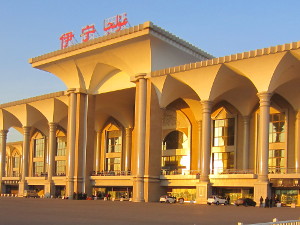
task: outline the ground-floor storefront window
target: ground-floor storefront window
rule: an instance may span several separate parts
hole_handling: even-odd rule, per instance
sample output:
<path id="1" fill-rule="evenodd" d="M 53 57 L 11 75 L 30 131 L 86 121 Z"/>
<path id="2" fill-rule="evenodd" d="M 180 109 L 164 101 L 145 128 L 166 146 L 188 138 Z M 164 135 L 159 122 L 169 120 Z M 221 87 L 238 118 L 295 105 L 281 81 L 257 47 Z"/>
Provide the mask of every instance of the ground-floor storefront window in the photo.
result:
<path id="1" fill-rule="evenodd" d="M 179 188 L 168 188 L 167 190 L 167 194 L 177 198 L 184 198 L 185 201 L 195 201 L 196 199 L 196 188 L 192 188 L 186 187 L 187 188 L 181 187 Z"/>
<path id="2" fill-rule="evenodd" d="M 55 187 L 55 197 L 59 198 L 66 195 L 66 187 L 63 185 L 58 185 L 56 186 Z"/>
<path id="3" fill-rule="evenodd" d="M 238 199 L 239 198 L 249 198 L 253 199 L 254 195 L 254 188 L 241 188 L 223 187 L 213 187 L 212 192 L 213 195 L 216 195 L 225 197 L 229 196 L 230 197 L 230 201 L 231 203 Z"/>
<path id="4" fill-rule="evenodd" d="M 275 192 L 275 199 L 278 199 L 282 204 L 291 205 L 289 204 L 296 203 L 294 204 L 299 205 L 298 198 L 299 200 L 299 190 L 295 190 L 281 189 L 276 189 Z"/>
<path id="5" fill-rule="evenodd" d="M 19 186 L 17 185 L 8 185 L 4 186 L 6 187 L 6 194 L 12 194 L 17 195 L 18 193 Z"/>
<path id="6" fill-rule="evenodd" d="M 123 199 L 128 200 L 133 197 L 132 196 L 133 188 L 131 187 L 94 187 L 93 190 L 93 195 L 97 196 L 100 199 L 108 198 L 108 200 L 118 200 Z"/>
<path id="7" fill-rule="evenodd" d="M 42 185 L 29 185 L 28 188 L 28 190 L 34 190 L 40 197 L 44 196 L 44 186 Z"/>

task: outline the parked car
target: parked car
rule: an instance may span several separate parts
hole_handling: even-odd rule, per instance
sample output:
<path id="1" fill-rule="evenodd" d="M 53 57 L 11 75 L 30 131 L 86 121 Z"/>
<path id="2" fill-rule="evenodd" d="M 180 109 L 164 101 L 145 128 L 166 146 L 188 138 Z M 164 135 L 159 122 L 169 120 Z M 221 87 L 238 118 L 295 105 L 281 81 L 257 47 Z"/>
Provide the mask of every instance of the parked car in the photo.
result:
<path id="1" fill-rule="evenodd" d="M 25 190 L 24 193 L 24 197 L 28 198 L 32 197 L 35 198 L 39 198 L 39 197 L 38 193 L 34 190 Z"/>
<path id="2" fill-rule="evenodd" d="M 165 195 L 161 196 L 159 201 L 162 203 L 176 203 L 176 197 L 173 197 L 168 195 Z"/>
<path id="3" fill-rule="evenodd" d="M 219 196 L 213 195 L 215 196 L 210 196 L 207 201 L 208 206 L 209 205 L 214 204 L 218 205 L 221 204 L 227 205 L 228 204 L 228 200 L 227 202 L 226 198 Z"/>
<path id="4" fill-rule="evenodd" d="M 254 207 L 256 206 L 256 202 L 253 200 L 249 198 L 240 198 L 238 199 L 233 203 L 237 206 L 241 206 L 239 205 L 248 206 L 254 206 Z"/>

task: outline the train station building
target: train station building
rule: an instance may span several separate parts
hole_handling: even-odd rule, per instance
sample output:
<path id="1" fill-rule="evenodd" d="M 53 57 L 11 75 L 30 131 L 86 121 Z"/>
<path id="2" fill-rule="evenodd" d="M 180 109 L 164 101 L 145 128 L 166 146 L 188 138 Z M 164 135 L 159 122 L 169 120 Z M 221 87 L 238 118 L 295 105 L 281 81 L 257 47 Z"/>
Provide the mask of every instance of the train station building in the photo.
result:
<path id="1" fill-rule="evenodd" d="M 258 202 L 260 197 L 277 197 L 285 204 L 300 203 L 300 41 L 216 58 L 150 22 L 145 23 L 30 59 L 33 68 L 46 71 L 60 78 L 68 88 L 59 92 L 47 94 L 0 105 L 0 171 L 1 193 L 22 196 L 26 190 L 34 190 L 46 196 L 66 196 L 73 199 L 73 192 L 102 197 L 109 194 L 115 199 L 131 199 L 135 202 L 158 201 L 160 196 L 167 193 L 186 200 L 206 204 L 207 197 L 212 194 L 230 196 L 232 200 L 241 197 L 249 197 Z M 7 143 L 7 137 L 9 128 L 17 129 L 24 137 L 22 142 Z"/>

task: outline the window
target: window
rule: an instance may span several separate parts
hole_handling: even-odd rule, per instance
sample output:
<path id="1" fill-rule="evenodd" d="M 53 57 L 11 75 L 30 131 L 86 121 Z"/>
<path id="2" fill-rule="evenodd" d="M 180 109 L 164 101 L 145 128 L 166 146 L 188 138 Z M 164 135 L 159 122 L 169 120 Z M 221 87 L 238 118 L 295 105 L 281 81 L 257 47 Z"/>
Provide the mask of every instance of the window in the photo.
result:
<path id="1" fill-rule="evenodd" d="M 18 155 L 14 155 L 12 159 L 12 165 L 13 169 L 19 169 L 20 161 L 20 156 Z"/>
<path id="2" fill-rule="evenodd" d="M 120 130 L 116 130 L 112 131 L 108 131 L 107 134 L 107 150 L 106 152 L 108 153 L 121 152 L 122 148 L 122 141 L 121 134 L 122 134 Z"/>
<path id="3" fill-rule="evenodd" d="M 54 163 L 56 164 L 55 167 L 55 172 L 57 176 L 64 176 L 66 173 L 66 160 L 58 160 Z"/>
<path id="4" fill-rule="evenodd" d="M 285 168 L 285 158 L 286 153 L 284 149 L 270 149 L 269 152 L 269 159 L 268 163 L 269 167 L 269 172 L 272 173 L 282 173 Z"/>
<path id="5" fill-rule="evenodd" d="M 107 158 L 106 161 L 106 171 L 120 171 L 121 169 L 121 159 L 119 158 Z"/>
<path id="6" fill-rule="evenodd" d="M 56 156 L 66 156 L 66 150 L 67 146 L 66 137 L 64 136 L 58 136 L 57 139 L 57 149 Z"/>
<path id="7" fill-rule="evenodd" d="M 162 168 L 165 169 L 170 170 L 185 169 L 186 167 L 184 160 L 184 156 L 176 155 L 172 156 L 167 156 L 163 157 L 162 162 Z"/>
<path id="8" fill-rule="evenodd" d="M 227 118 L 225 119 L 218 119 L 213 121 L 213 146 L 217 146 L 215 147 L 222 146 L 230 146 L 234 145 L 234 141 L 235 125 L 235 119 L 233 118 Z"/>
<path id="9" fill-rule="evenodd" d="M 285 114 L 283 113 L 275 113 L 270 115 L 269 132 L 269 143 L 276 143 L 285 142 Z"/>
<path id="10" fill-rule="evenodd" d="M 37 158 L 43 158 L 44 156 L 44 155 L 45 139 L 43 138 L 39 138 L 41 139 L 35 139 L 34 142 L 34 157 Z"/>
<path id="11" fill-rule="evenodd" d="M 40 162 L 35 162 L 33 163 L 34 169 L 34 176 L 41 176 L 44 172 L 44 162 L 42 161 L 38 161 Z"/>
<path id="12" fill-rule="evenodd" d="M 32 159 L 32 175 L 35 176 L 39 176 L 44 175 L 45 171 L 45 167 L 46 147 L 46 139 L 44 135 L 41 132 L 37 131 L 32 138 L 33 145 L 32 154 L 33 158 Z"/>
<path id="13" fill-rule="evenodd" d="M 177 130 L 174 130 L 167 134 L 164 140 L 163 141 L 162 164 L 162 169 L 166 171 L 164 172 L 169 172 L 172 174 L 179 174 L 183 172 L 183 170 L 189 170 L 190 166 L 190 158 L 188 148 L 188 139 L 185 133 L 182 132 Z"/>
<path id="14" fill-rule="evenodd" d="M 214 153 L 212 154 L 213 172 L 214 174 L 221 173 L 226 173 L 231 172 L 226 170 L 231 169 L 235 168 L 234 167 L 234 152 L 224 152 L 222 153 Z"/>

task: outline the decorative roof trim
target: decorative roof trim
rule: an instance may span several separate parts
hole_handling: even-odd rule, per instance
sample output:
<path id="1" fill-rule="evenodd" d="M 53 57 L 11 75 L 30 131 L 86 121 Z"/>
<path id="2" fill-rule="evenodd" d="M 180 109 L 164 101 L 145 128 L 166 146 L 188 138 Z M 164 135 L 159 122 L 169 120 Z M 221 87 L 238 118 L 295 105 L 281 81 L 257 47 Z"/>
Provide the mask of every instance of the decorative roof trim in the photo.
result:
<path id="1" fill-rule="evenodd" d="M 87 42 L 76 44 L 66 48 L 52 52 L 39 56 L 32 58 L 29 59 L 29 63 L 34 63 L 53 57 L 81 49 L 97 44 L 101 43 L 118 38 L 124 36 L 139 32 L 148 29 L 154 31 L 167 38 L 177 43 L 206 58 L 210 58 L 214 57 L 210 55 L 209 54 L 178 37 L 153 24 L 153 23 L 149 21 L 142 24 L 122 30 L 118 32 L 103 36 L 93 39 Z"/>
<path id="2" fill-rule="evenodd" d="M 154 70 L 151 74 L 152 77 L 158 76 L 169 75 L 167 74 L 182 72 L 202 67 L 210 66 L 225 63 L 229 63 L 229 62 L 241 60 L 250 58 L 254 58 L 260 56 L 279 53 L 279 52 L 283 52 L 293 50 L 299 49 L 300 47 L 300 41 L 296 42 L 294 42 L 281 45 L 273 46 L 267 48 L 259 49 L 241 53 L 234 54 L 227 56 L 217 58 L 209 59 L 211 60 L 200 61 L 195 63 L 191 63 L 178 66 L 155 71 Z"/>
<path id="3" fill-rule="evenodd" d="M 23 104 L 27 104 L 32 102 L 44 100 L 52 98 L 64 96 L 65 94 L 64 90 L 59 92 L 51 93 L 34 97 L 28 98 L 27 99 L 19 100 L 7 103 L 1 104 L 0 103 L 0 108 L 5 108 L 14 106 Z"/>

